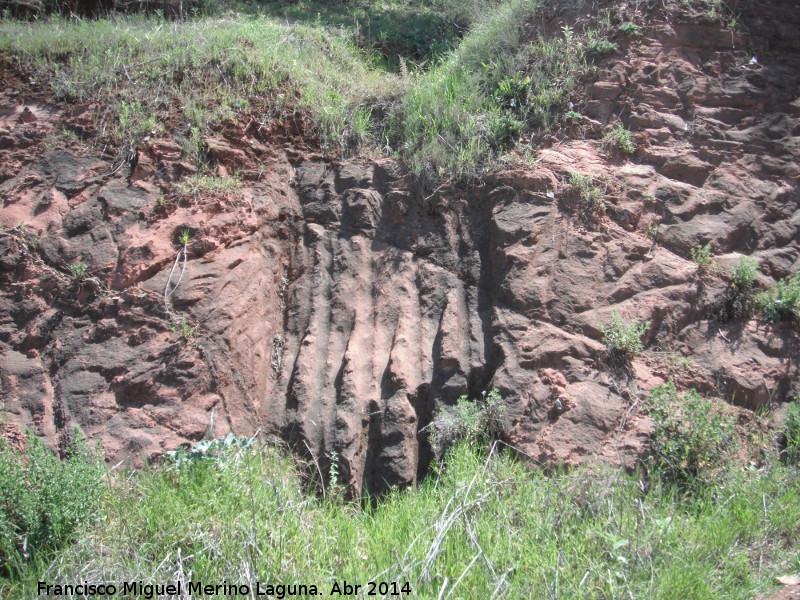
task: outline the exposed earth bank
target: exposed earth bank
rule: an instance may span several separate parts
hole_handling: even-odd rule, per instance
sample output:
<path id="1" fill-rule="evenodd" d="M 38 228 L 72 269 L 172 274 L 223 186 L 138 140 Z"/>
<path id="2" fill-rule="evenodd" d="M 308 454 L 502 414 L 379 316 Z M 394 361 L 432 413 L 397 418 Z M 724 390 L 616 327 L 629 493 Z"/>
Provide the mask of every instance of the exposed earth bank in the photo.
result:
<path id="1" fill-rule="evenodd" d="M 6 61 L 0 118 L 0 371 L 3 405 L 16 426 L 30 428 L 61 449 L 75 426 L 102 443 L 109 461 L 151 458 L 208 435 L 265 433 L 285 440 L 327 474 L 332 456 L 352 493 L 412 482 L 424 475 L 433 453 L 423 431 L 440 408 L 495 387 L 507 402 L 502 438 L 534 461 L 549 464 L 602 460 L 632 466 L 644 450 L 651 425 L 641 406 L 649 388 L 668 380 L 726 402 L 744 424 L 759 410 L 798 395 L 798 335 L 790 324 L 769 324 L 727 311 L 731 269 L 742 254 L 758 260 L 762 288 L 799 270 L 800 236 L 800 6 L 786 1 L 742 8 L 741 23 L 733 30 L 713 21 L 655 19 L 639 39 L 620 39 L 624 51 L 601 62 L 598 74 L 572 101 L 582 117 L 556 131 L 534 159 L 492 174 L 480 185 L 419 190 L 403 166 L 390 159 L 336 159 L 317 151 L 292 125 L 253 121 L 231 122 L 206 141 L 219 176 L 235 175 L 241 187 L 176 196 L 174 184 L 197 170 L 170 136 L 148 140 L 120 162 L 98 151 L 62 144 L 60 130 L 91 131 L 88 107 L 53 104 Z M 610 322 L 612 311 L 651 322 L 644 353 L 622 368 L 609 362 L 599 324 Z M 628 157 L 603 138 L 620 122 L 633 132 L 634 153 Z M 710 242 L 720 269 L 701 272 L 690 256 L 691 248 Z M 588 206 L 574 182 L 577 173 L 602 191 L 602 204 Z M 69 269 L 79 261 L 89 267 L 85 276 Z M 180 236 L 190 231 L 184 263 Z"/>

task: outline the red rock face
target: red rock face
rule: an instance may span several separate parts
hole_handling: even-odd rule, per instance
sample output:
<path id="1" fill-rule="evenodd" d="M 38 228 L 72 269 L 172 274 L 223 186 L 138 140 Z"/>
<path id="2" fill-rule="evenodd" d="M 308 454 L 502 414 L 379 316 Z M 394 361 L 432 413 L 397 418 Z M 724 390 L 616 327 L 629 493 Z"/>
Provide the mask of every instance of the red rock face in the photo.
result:
<path id="1" fill-rule="evenodd" d="M 194 167 L 183 160 L 181 146 L 168 138 L 140 147 L 136 161 L 121 168 L 103 156 L 60 150 L 43 144 L 56 121 L 82 118 L 51 105 L 7 97 L 0 121 L 2 228 L 0 239 L 0 390 L 10 419 L 63 448 L 73 426 L 103 443 L 109 461 L 149 458 L 211 434 L 264 432 L 284 439 L 327 472 L 332 454 L 350 490 L 376 492 L 423 477 L 433 453 L 421 431 L 439 408 L 496 386 L 507 401 L 504 440 L 535 462 L 572 464 L 598 459 L 631 465 L 644 448 L 650 425 L 640 402 L 651 387 L 668 379 L 751 410 L 797 395 L 797 336 L 791 326 L 714 318 L 728 283 L 718 274 L 700 278 L 689 248 L 711 242 L 721 266 L 731 267 L 742 253 L 759 259 L 764 284 L 797 271 L 800 210 L 799 14 L 783 4 L 751 21 L 753 41 L 714 25 L 662 24 L 645 41 L 603 64 L 597 81 L 587 87 L 582 120 L 564 141 L 540 152 L 535 165 L 493 174 L 481 187 L 445 187 L 421 196 L 401 166 L 390 160 L 331 161 L 261 131 L 231 130 L 207 141 L 222 175 L 241 169 L 245 183 L 238 194 L 206 194 L 164 209 L 162 193 Z M 610 367 L 598 323 L 609 321 L 611 310 L 652 322 L 645 339 L 648 350 L 623 373 Z M 627 159 L 605 149 L 601 139 L 619 115 L 634 134 L 636 154 Z M 569 178 L 574 173 L 591 177 L 602 190 L 606 212 L 587 214 Z M 185 273 L 176 287 L 179 233 L 191 231 Z M 173 330 L 182 316 L 197 331 L 185 341 Z M 68 267 L 79 261 L 88 264 L 89 276 L 76 282 Z M 762 47 L 754 64 L 748 47 Z"/>

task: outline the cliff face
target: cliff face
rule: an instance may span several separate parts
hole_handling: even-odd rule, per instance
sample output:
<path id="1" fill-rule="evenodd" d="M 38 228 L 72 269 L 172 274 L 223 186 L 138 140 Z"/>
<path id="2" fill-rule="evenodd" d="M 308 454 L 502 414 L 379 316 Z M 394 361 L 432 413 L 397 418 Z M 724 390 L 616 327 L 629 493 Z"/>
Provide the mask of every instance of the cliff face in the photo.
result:
<path id="1" fill-rule="evenodd" d="M 61 447 L 74 425 L 103 442 L 109 460 L 156 455 L 206 435 L 268 433 L 284 438 L 326 472 L 332 455 L 350 488 L 375 492 L 422 477 L 433 454 L 420 432 L 438 408 L 496 386 L 507 402 L 503 438 L 535 461 L 576 463 L 589 457 L 629 464 L 642 452 L 650 426 L 641 409 L 641 397 L 655 384 L 669 379 L 750 410 L 797 395 L 797 335 L 790 325 L 724 317 L 729 279 L 720 271 L 700 275 L 689 249 L 710 242 L 723 269 L 745 254 L 759 260 L 762 286 L 797 271 L 800 245 L 800 12 L 792 1 L 744 12 L 738 33 L 713 23 L 660 22 L 620 55 L 607 59 L 576 105 L 586 117 L 557 132 L 532 163 L 496 173 L 479 186 L 442 188 L 421 194 L 399 164 L 387 159 L 332 160 L 304 147 L 281 130 L 252 123 L 231 125 L 207 143 L 221 175 L 241 170 L 242 189 L 196 195 L 172 206 L 163 192 L 192 169 L 170 138 L 150 141 L 122 166 L 97 153 L 52 148 L 50 135 L 57 126 L 89 127 L 85 114 L 21 92 L 26 85 L 4 64 L 12 89 L 5 92 L 0 120 L 2 232 L 0 238 L 0 381 L 4 409 L 14 423 L 28 427 Z M 646 352 L 624 370 L 609 364 L 599 327 L 616 308 L 625 318 L 651 320 Z M 602 137 L 619 119 L 633 131 L 634 156 L 621 155 Z M 592 178 L 606 208 L 587 206 L 575 184 L 574 174 Z M 184 274 L 179 235 L 191 231 Z M 68 266 L 80 261 L 88 266 L 87 277 L 74 277 Z"/>

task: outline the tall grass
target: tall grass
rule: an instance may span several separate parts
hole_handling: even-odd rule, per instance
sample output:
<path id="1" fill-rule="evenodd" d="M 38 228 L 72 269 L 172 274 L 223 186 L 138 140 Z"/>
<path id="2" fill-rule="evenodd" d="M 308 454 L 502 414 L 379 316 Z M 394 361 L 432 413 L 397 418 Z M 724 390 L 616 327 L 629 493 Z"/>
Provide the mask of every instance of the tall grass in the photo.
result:
<path id="1" fill-rule="evenodd" d="M 352 123 L 358 123 L 363 104 L 400 92 L 400 78 L 372 68 L 346 32 L 259 17 L 219 18 L 169 22 L 155 17 L 121 17 L 110 20 L 88 21 L 53 19 L 34 23 L 0 22 L 0 51 L 14 54 L 61 98 L 69 101 L 102 102 L 109 107 L 102 125 L 124 143 L 135 144 L 179 113 L 184 127 L 205 130 L 251 105 L 257 110 L 267 110 L 270 118 L 288 107 L 312 113 L 325 142 L 345 145 L 366 132 L 352 129 Z"/>
<path id="2" fill-rule="evenodd" d="M 505 453 L 483 451 L 463 441 L 452 449 L 439 476 L 427 479 L 420 487 L 394 491 L 373 507 L 342 502 L 333 492 L 322 499 L 303 493 L 299 475 L 291 462 L 272 449 L 232 452 L 218 461 L 205 461 L 180 469 L 160 468 L 120 477 L 106 493 L 100 525 L 86 528 L 80 541 L 62 554 L 43 572 L 41 566 L 14 583 L 4 583 L 4 597 L 17 598 L 29 594 L 38 579 L 53 583 L 138 581 L 156 583 L 199 581 L 206 583 L 304 583 L 327 595 L 334 582 L 408 581 L 415 598 L 620 598 L 675 599 L 748 598 L 771 584 L 774 575 L 799 569 L 800 484 L 796 472 L 776 462 L 760 470 L 731 469 L 705 490 L 688 497 L 668 486 L 651 485 L 609 467 L 551 476 L 533 473 Z"/>
<path id="3" fill-rule="evenodd" d="M 143 140 L 161 134 L 183 136 L 189 148 L 213 128 L 242 115 L 267 119 L 297 111 L 308 116 L 325 147 L 353 152 L 365 143 L 402 157 L 416 173 L 428 180 L 448 178 L 463 180 L 481 176 L 499 156 L 539 128 L 552 125 L 597 45 L 597 32 L 564 28 L 547 37 L 523 40 L 524 28 L 546 0 L 506 0 L 481 8 L 470 0 L 438 0 L 434 2 L 376 2 L 351 8 L 322 9 L 321 3 L 303 3 L 298 9 L 265 9 L 261 14 L 206 17 L 182 21 L 168 21 L 158 17 L 131 16 L 92 21 L 53 18 L 35 22 L 0 21 L 0 52 L 13 55 L 40 82 L 47 82 L 59 99 L 99 105 L 97 123 L 99 137 L 113 138 L 126 154 Z M 412 15 L 412 25 L 371 32 L 370 6 L 376 16 L 388 9 Z M 436 44 L 430 17 L 436 13 L 459 31 L 442 34 L 445 41 L 434 49 L 414 50 L 410 46 Z M 391 36 L 408 41 L 407 56 L 397 55 L 396 70 L 386 70 L 387 48 L 402 48 Z M 300 18 L 316 7 L 323 12 Z"/>

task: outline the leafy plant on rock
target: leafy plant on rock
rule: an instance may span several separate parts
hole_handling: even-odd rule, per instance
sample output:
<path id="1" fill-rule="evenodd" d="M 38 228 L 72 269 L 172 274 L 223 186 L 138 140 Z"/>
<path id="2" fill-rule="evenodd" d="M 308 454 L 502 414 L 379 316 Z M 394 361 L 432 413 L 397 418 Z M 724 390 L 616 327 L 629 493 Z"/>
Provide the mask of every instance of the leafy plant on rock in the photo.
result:
<path id="1" fill-rule="evenodd" d="M 723 464 L 727 456 L 734 446 L 734 420 L 711 401 L 703 398 L 694 389 L 679 397 L 674 384 L 670 382 L 656 387 L 651 393 L 648 403 L 649 414 L 653 419 L 653 432 L 651 438 L 651 449 L 650 466 L 653 472 L 668 482 L 691 486 L 707 481 L 716 468 Z"/>
<path id="2" fill-rule="evenodd" d="M 606 206 L 603 200 L 603 192 L 595 183 L 591 176 L 572 173 L 570 176 L 569 182 L 580 195 L 580 207 L 585 216 L 589 217 L 598 212 L 601 213 L 605 210 Z"/>
<path id="3" fill-rule="evenodd" d="M 178 335 L 179 339 L 185 341 L 191 339 L 195 334 L 197 330 L 197 326 L 192 326 L 186 316 L 182 315 L 177 324 L 170 325 L 170 330 L 174 333 Z"/>
<path id="4" fill-rule="evenodd" d="M 442 408 L 434 420 L 428 427 L 430 429 L 429 440 L 436 456 L 441 458 L 456 441 L 463 439 L 486 442 L 500 434 L 505 409 L 505 405 L 498 389 L 493 389 L 474 402 L 465 395 L 461 396 L 452 408 Z"/>
<path id="5" fill-rule="evenodd" d="M 88 273 L 88 266 L 85 262 L 79 261 L 68 266 L 72 278 L 75 282 L 79 283 L 85 279 Z"/>
<path id="6" fill-rule="evenodd" d="M 623 154 L 630 155 L 635 153 L 636 147 L 632 139 L 632 133 L 621 124 L 617 124 L 612 131 L 607 134 L 604 139 L 604 143 L 607 148 L 611 148 Z"/>
<path id="7" fill-rule="evenodd" d="M 774 323 L 782 321 L 800 320 L 800 273 L 796 273 L 791 277 L 778 281 L 775 287 L 768 291 L 759 293 L 754 300 L 758 309 L 762 311 L 765 320 Z"/>
<path id="8" fill-rule="evenodd" d="M 709 243 L 704 245 L 700 244 L 691 248 L 690 252 L 692 260 L 697 264 L 700 271 L 705 272 L 713 268 L 715 264 L 712 257 L 711 244 Z"/>
<path id="9" fill-rule="evenodd" d="M 637 318 L 628 324 L 624 321 L 617 310 L 613 310 L 610 321 L 607 325 L 601 322 L 599 328 L 604 337 L 604 341 L 609 351 L 620 356 L 630 358 L 640 353 L 643 349 L 642 338 L 649 329 L 651 324 L 649 321 L 643 321 Z"/>
<path id="10" fill-rule="evenodd" d="M 199 441 L 189 448 L 182 447 L 174 451 L 169 451 L 165 453 L 166 458 L 178 469 L 205 462 L 223 462 L 229 458 L 237 451 L 246 451 L 255 447 L 256 437 L 237 437 L 232 433 L 228 433 L 225 437 L 216 439 Z"/>
<path id="11" fill-rule="evenodd" d="M 626 22 L 619 25 L 618 30 L 623 33 L 633 36 L 639 36 L 641 33 L 639 27 L 635 23 L 631 22 Z"/>

